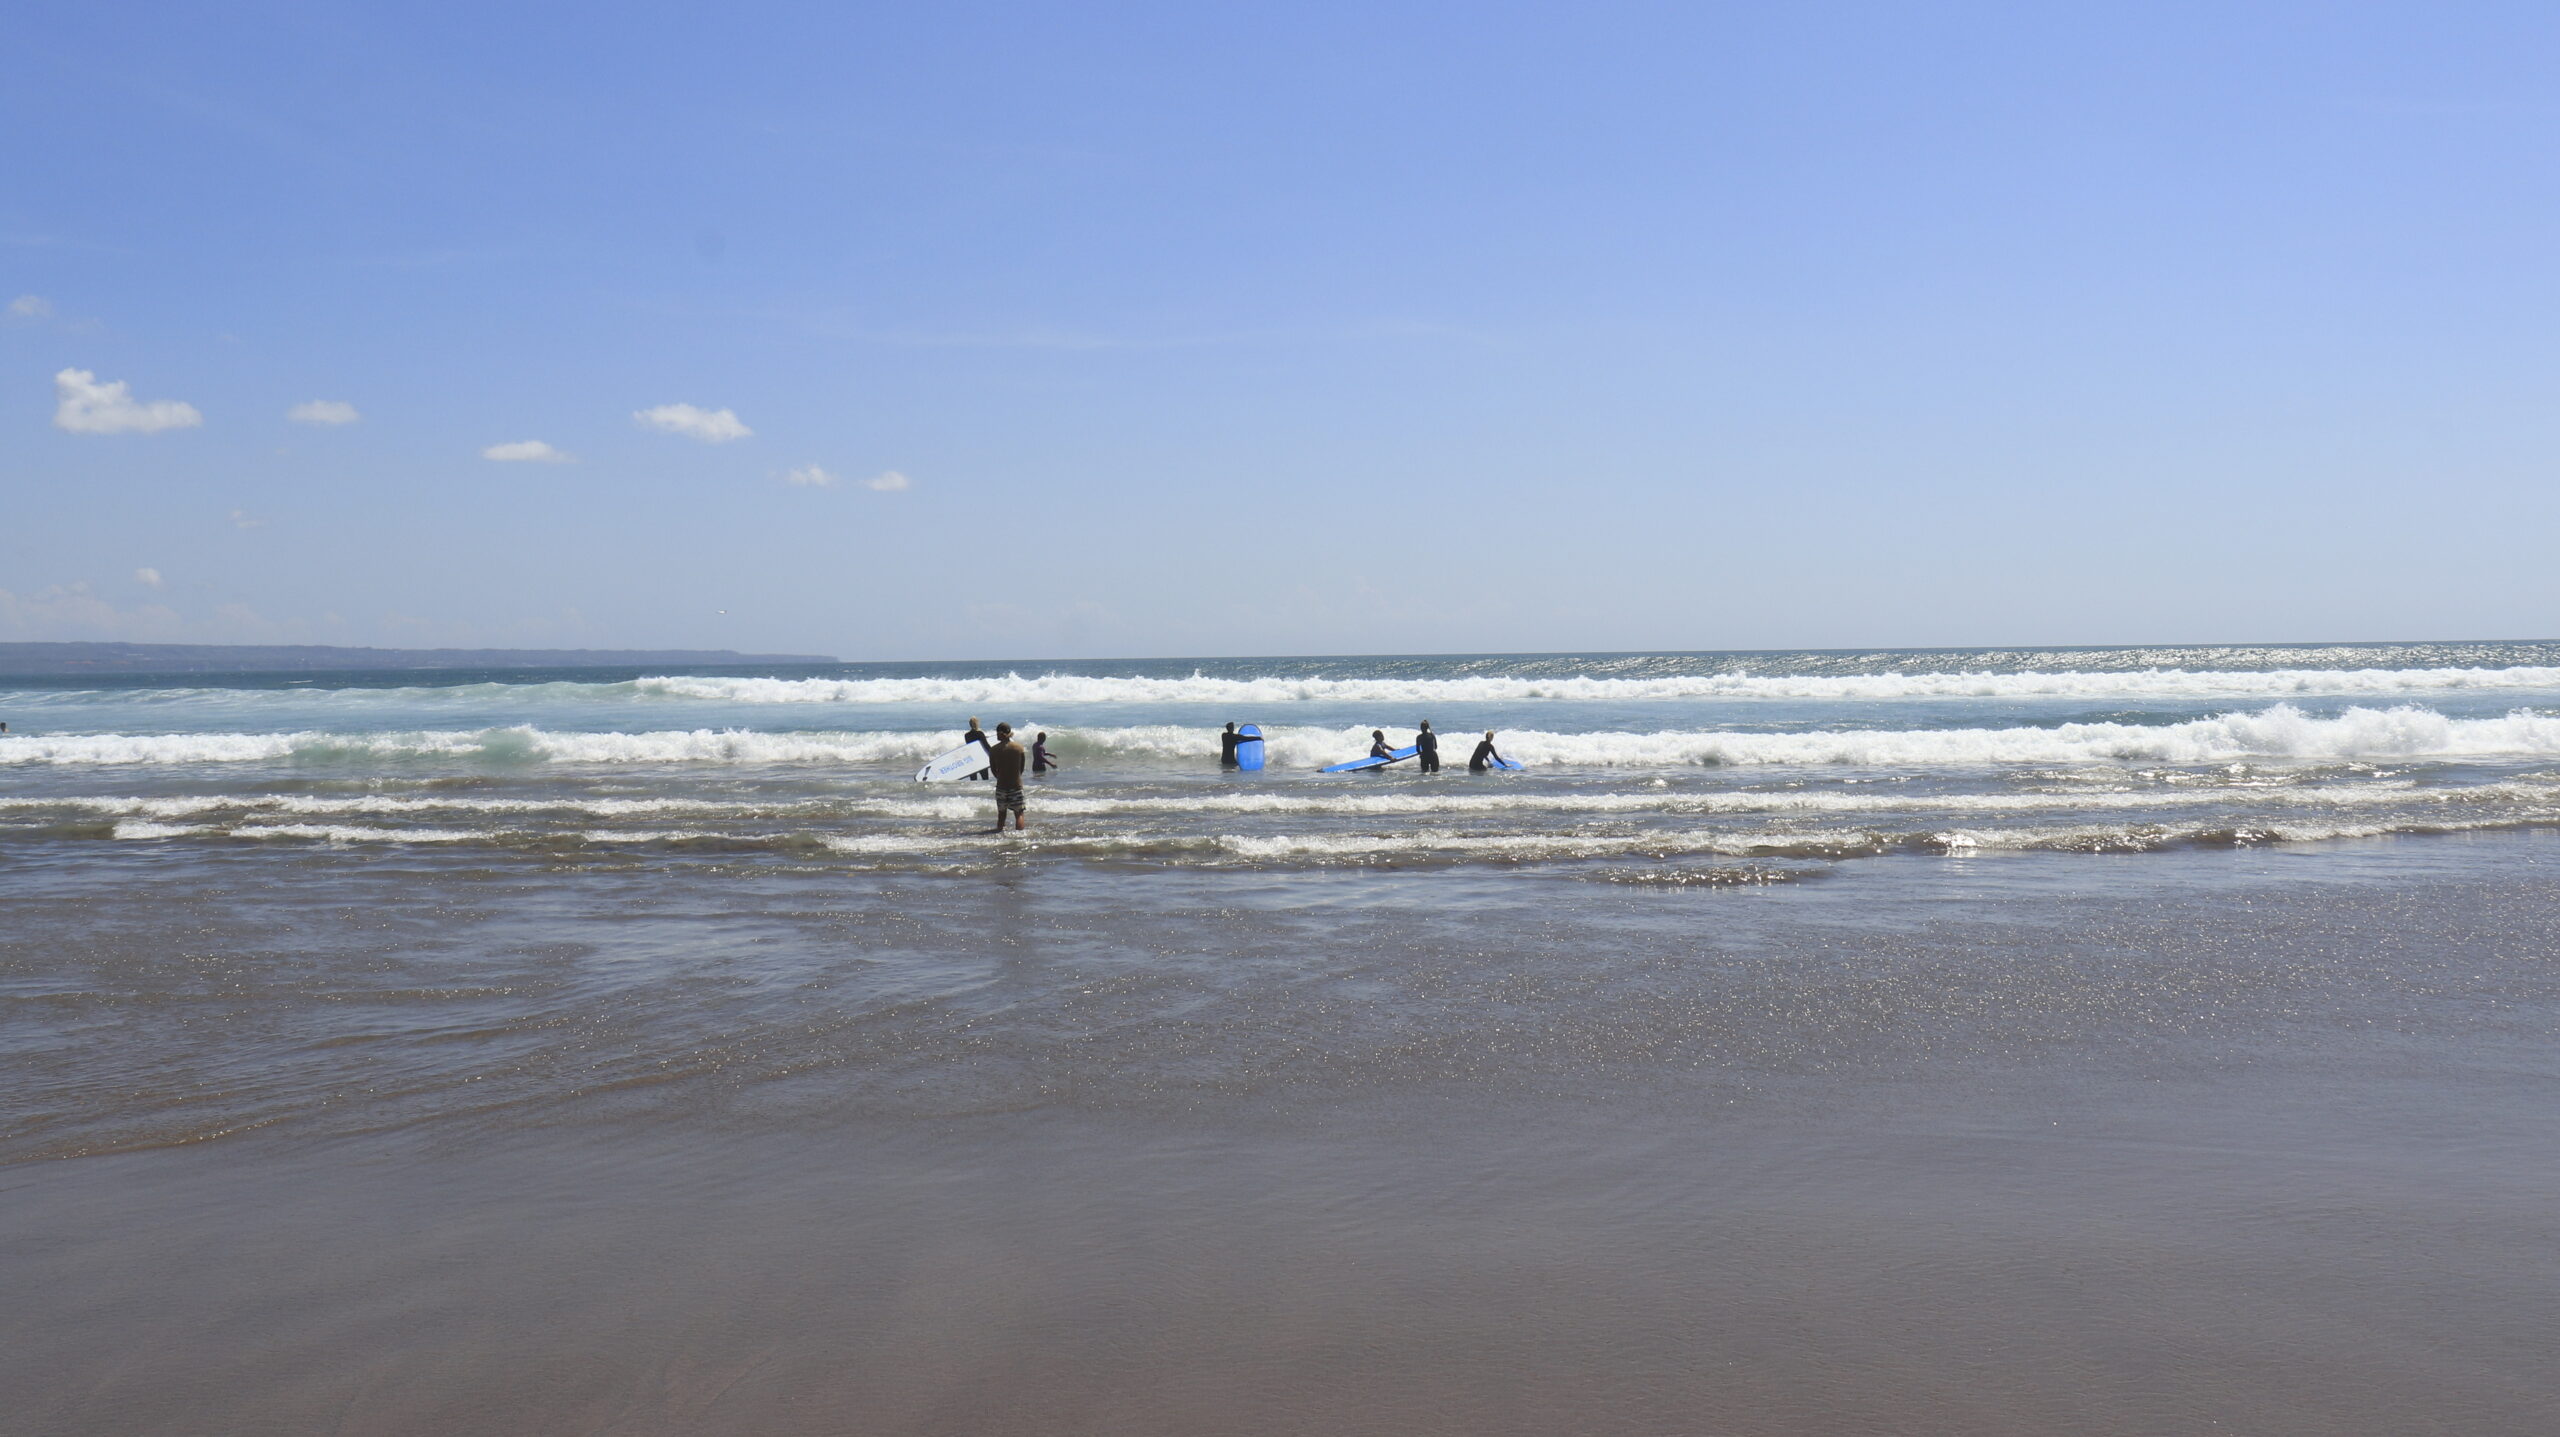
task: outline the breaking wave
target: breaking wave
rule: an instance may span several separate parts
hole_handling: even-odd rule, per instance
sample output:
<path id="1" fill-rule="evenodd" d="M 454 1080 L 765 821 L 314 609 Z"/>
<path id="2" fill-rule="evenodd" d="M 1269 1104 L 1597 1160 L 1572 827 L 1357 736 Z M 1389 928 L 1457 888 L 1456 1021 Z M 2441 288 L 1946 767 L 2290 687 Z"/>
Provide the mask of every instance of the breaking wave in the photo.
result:
<path id="1" fill-rule="evenodd" d="M 744 834 L 697 830 L 562 831 L 334 824 L 172 824 L 140 819 L 119 820 L 109 836 L 119 841 L 284 841 L 337 846 L 475 845 L 516 849 L 704 848 L 724 852 L 768 852 L 860 866 L 916 867 L 956 873 L 985 860 L 1043 854 L 1103 861 L 1140 860 L 1153 864 L 1309 867 L 1701 858 L 1839 860 L 1898 853 L 1963 855 L 2005 852 L 2146 852 L 2195 847 L 2239 847 L 2403 835 L 2444 834 L 2548 827 L 2555 815 L 2543 813 L 2280 821 L 2223 819 L 2186 823 L 2095 821 L 2002 827 L 1903 826 L 1572 833 L 1484 833 L 1428 828 L 1387 833 L 1043 834 L 962 837 L 930 832 L 854 835 L 791 833 Z"/>
<path id="2" fill-rule="evenodd" d="M 1840 675 L 1756 675 L 1748 673 L 1637 678 L 1476 676 L 1452 678 L 1189 677 L 1169 678 L 1010 674 L 977 678 L 796 679 L 670 676 L 639 678 L 631 688 L 660 697 L 740 703 L 929 704 L 966 707 L 1200 703 L 1234 706 L 1322 703 L 1509 703 L 1527 701 L 1600 702 L 1720 699 L 1890 700 L 1928 698 L 2219 698 L 2392 695 L 2465 690 L 2560 688 L 2560 666 L 2502 667 L 2220 672 L 2178 669 L 2121 672 L 1959 672 Z"/>
<path id="3" fill-rule="evenodd" d="M 1588 768 L 1784 765 L 1828 765 L 1895 768 L 2022 764 L 2465 758 L 2560 755 L 2560 716 L 2522 708 L 2495 718 L 2454 718 L 2423 706 L 2355 707 L 2329 718 L 2278 703 L 2266 709 L 2156 725 L 2103 722 L 2018 727 L 1781 732 L 1705 729 L 1583 733 L 1518 730 L 1501 735 L 1502 751 L 1535 767 Z M 827 765 L 895 771 L 949 748 L 948 732 L 762 732 L 738 729 L 587 733 L 518 726 L 485 730 L 358 734 L 317 732 L 154 735 L 109 734 L 0 737 L 0 765 L 123 765 L 179 768 L 264 762 L 323 766 L 438 761 L 499 765 Z M 1195 727 L 1160 725 L 1078 730 L 1054 725 L 1057 746 L 1071 763 L 1201 760 L 1209 738 Z M 1272 729 L 1268 743 L 1278 767 L 1305 769 L 1359 754 L 1368 745 L 1365 729 L 1304 727 Z M 1462 755 L 1470 736 L 1452 733 L 1445 742 Z"/>
<path id="4" fill-rule="evenodd" d="M 1199 705 L 1238 710 L 1320 704 L 1385 706 L 1726 700 L 1881 701 L 1934 699 L 2106 701 L 2393 697 L 2560 689 L 2560 665 L 2507 666 L 2049 669 L 1987 667 L 1931 671 L 1658 673 L 1616 677 L 1605 673 L 1394 675 L 1107 676 L 1061 673 L 921 677 L 797 678 L 661 675 L 621 681 L 478 682 L 435 686 L 0 690 L 8 708 L 27 711 L 75 710 L 101 701 L 145 709 L 202 712 L 323 711 L 349 714 L 493 711 L 531 715 L 668 701 L 746 706 L 810 705 L 1061 709 L 1119 705 Z"/>

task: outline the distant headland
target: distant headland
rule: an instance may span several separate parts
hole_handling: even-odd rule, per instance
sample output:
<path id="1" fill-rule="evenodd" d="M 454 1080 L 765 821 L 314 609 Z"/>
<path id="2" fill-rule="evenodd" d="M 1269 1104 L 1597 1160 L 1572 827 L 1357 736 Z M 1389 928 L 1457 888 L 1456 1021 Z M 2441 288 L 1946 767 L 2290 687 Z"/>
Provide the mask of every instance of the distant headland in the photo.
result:
<path id="1" fill-rule="evenodd" d="M 251 673 L 290 671 L 606 668 L 836 663 L 832 656 L 797 654 L 757 654 L 726 650 L 484 649 L 402 649 L 305 645 L 219 645 L 88 642 L 0 642 L 0 675 Z"/>

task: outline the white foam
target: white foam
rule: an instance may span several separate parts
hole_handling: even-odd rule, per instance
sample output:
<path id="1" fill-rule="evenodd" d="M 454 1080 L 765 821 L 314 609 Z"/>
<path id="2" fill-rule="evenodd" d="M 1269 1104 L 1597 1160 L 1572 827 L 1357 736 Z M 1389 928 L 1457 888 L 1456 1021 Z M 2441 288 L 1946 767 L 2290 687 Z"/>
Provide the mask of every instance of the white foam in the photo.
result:
<path id="1" fill-rule="evenodd" d="M 112 827 L 112 837 L 119 840 L 142 840 L 181 837 L 214 831 L 204 827 L 168 824 L 144 820 L 121 820 Z"/>
<path id="2" fill-rule="evenodd" d="M 1182 678 L 1010 674 L 980 678 L 796 679 L 663 676 L 635 680 L 632 689 L 659 697 L 747 704 L 927 704 L 951 707 L 1052 707 L 1117 704 L 1211 704 L 1229 706 L 1313 704 L 1505 704 L 1541 701 L 1601 703 L 1713 699 L 1903 700 L 1931 698 L 2278 698 L 2294 696 L 2381 696 L 2450 691 L 2560 688 L 2560 667 L 2523 666 L 2506 668 L 2294 669 L 2248 672 L 2166 669 L 2119 672 L 1956 672 L 1856 675 L 1756 675 L 1748 673 L 1640 678 L 1480 676 L 1444 679 L 1346 679 L 1275 676 L 1233 679 L 1196 674 Z"/>
<path id="3" fill-rule="evenodd" d="M 870 763 L 915 761 L 951 747 L 950 735 L 912 732 L 770 733 L 734 729 L 642 732 L 561 732 L 520 725 L 502 728 L 345 734 L 315 731 L 266 734 L 84 735 L 0 736 L 0 764 L 176 766 L 277 761 L 320 763 L 450 757 L 492 761 L 610 764 L 721 763 Z"/>
<path id="4" fill-rule="evenodd" d="M 508 837 L 504 832 L 481 829 L 415 828 L 398 829 L 348 824 L 263 824 L 236 826 L 225 831 L 228 837 L 247 839 L 301 839 L 342 843 L 365 842 L 412 844 L 485 842 Z"/>
<path id="5" fill-rule="evenodd" d="M 2265 759 L 2458 758 L 2560 755 L 2560 717 L 2520 709 L 2498 718 L 2458 719 L 2418 706 L 2348 709 L 2334 718 L 2316 717 L 2286 703 L 2252 713 L 2233 713 L 2165 725 L 2080 723 L 2043 727 L 1916 729 L 1830 729 L 1796 732 L 1677 729 L 1583 733 L 1506 729 L 1497 740 L 1504 755 L 1538 768 L 1659 768 L 1704 765 L 1851 765 L 1885 768 L 1969 766 L 1989 764 L 2204 763 Z M 1068 742 L 1117 754 L 1197 759 L 1204 746 L 1198 731 L 1173 725 L 1065 732 Z M 1359 755 L 1368 745 L 1367 729 L 1278 728 L 1266 733 L 1275 762 L 1283 767 L 1313 767 Z M 1461 731 L 1444 737 L 1444 753 L 1463 754 L 1474 736 Z M 1375 782 L 1374 775 L 1349 775 L 1343 782 Z"/>
<path id="6" fill-rule="evenodd" d="M 1581 733 L 1513 729 L 1499 739 L 1504 754 L 1536 767 L 1601 768 L 1713 765 L 1854 765 L 1880 768 L 2150 762 L 2190 764 L 2271 759 L 2347 760 L 2538 756 L 2560 755 L 2560 717 L 2521 708 L 2499 718 L 2457 719 L 2420 706 L 2355 707 L 2325 719 L 2279 703 L 2254 713 L 2231 713 L 2166 725 L 2080 723 L 2035 727 L 1763 732 L 1706 729 Z M 734 729 L 613 733 L 560 732 L 517 726 L 490 730 L 360 734 L 86 735 L 0 738 L 0 764 L 189 766 L 267 761 L 364 766 L 412 760 L 599 765 L 780 765 L 903 766 L 949 747 L 948 733 L 896 731 L 768 733 Z M 1198 763 L 1208 749 L 1207 736 L 1194 727 L 1159 725 L 1057 732 L 1081 763 L 1135 758 Z M 1367 729 L 1275 728 L 1267 738 L 1278 766 L 1310 768 L 1364 751 Z M 1462 754 L 1471 736 L 1458 732 L 1444 741 Z"/>
<path id="7" fill-rule="evenodd" d="M 1037 813 L 1056 818 L 1180 819 L 1195 814 L 1280 818 L 1516 818 L 1528 821 L 1564 815 L 1701 816 L 1823 814 L 2017 814 L 2223 808 L 2333 810 L 2401 806 L 2549 804 L 2560 799 L 2560 776 L 2541 775 L 2483 783 L 2422 788 L 2408 780 L 2269 785 L 2254 777 L 2160 787 L 2075 788 L 2066 792 L 1933 793 L 1888 785 L 1878 790 L 1677 788 L 1648 783 L 1632 791 L 1517 789 L 1484 793 L 1444 784 L 1417 791 L 1369 794 L 1350 784 L 1305 785 L 1300 792 L 1216 792 L 1172 797 L 1034 789 L 1030 801 Z M 856 817 L 935 821 L 983 820 L 991 806 L 983 793 L 927 799 L 507 799 L 448 797 L 217 795 L 178 797 L 77 796 L 0 798 L 0 812 L 83 813 L 161 821 L 215 816 L 324 818 L 451 815 L 580 820 L 687 816 L 723 820 L 784 816 L 814 821 Z"/>

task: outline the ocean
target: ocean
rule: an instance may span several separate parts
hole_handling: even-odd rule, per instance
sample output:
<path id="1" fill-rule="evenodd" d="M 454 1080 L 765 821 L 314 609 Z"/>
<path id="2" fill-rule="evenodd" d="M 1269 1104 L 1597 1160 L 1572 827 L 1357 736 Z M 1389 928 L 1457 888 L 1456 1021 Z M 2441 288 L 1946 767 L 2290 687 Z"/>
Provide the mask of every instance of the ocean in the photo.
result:
<path id="1" fill-rule="evenodd" d="M 2015 1432 L 2521 1432 L 2560 1423 L 2560 1205 L 2560 642 L 2391 645 L 1220 659 L 0 681 L 0 1404 L 47 1432 Z M 1046 736 L 1065 766 L 1030 785 L 1028 831 L 994 835 L 988 785 L 913 781 L 973 718 Z M 1428 719 L 1443 736 L 1444 772 L 1318 773 Z M 1269 768 L 1222 772 L 1216 732 L 1230 720 L 1263 727 Z M 1486 730 L 1521 772 L 1465 771 Z"/>

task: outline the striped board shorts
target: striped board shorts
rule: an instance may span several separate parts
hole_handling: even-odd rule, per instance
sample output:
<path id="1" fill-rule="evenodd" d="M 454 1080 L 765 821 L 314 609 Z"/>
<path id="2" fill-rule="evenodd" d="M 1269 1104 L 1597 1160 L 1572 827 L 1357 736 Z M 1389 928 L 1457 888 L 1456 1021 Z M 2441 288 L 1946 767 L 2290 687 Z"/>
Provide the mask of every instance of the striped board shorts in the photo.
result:
<path id="1" fill-rule="evenodd" d="M 1017 785 L 1000 785 L 995 789 L 995 800 L 1000 811 L 1008 811 L 1018 815 L 1025 813 L 1026 803 L 1024 789 Z"/>

